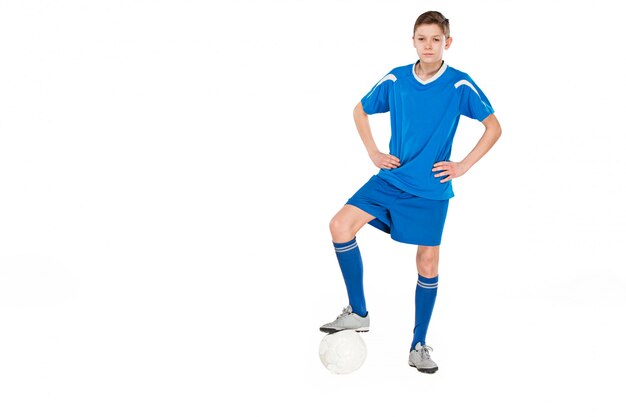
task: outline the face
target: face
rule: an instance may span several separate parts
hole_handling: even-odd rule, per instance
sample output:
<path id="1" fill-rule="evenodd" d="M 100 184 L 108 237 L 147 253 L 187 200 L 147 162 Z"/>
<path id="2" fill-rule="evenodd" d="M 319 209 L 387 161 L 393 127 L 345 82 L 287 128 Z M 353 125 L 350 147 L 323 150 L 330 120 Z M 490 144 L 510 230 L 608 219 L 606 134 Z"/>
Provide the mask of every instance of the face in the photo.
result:
<path id="1" fill-rule="evenodd" d="M 451 37 L 446 38 L 442 29 L 436 24 L 424 24 L 417 27 L 413 39 L 414 45 L 417 51 L 420 61 L 427 63 L 435 63 L 441 61 L 443 58 L 443 51 L 449 48 L 452 41 Z"/>

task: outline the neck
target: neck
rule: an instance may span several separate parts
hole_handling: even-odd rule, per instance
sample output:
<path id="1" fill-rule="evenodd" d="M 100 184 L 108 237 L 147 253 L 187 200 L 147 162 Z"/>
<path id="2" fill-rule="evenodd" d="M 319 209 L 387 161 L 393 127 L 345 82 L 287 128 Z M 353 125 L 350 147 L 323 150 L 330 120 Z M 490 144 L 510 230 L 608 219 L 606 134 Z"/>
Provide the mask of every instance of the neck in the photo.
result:
<path id="1" fill-rule="evenodd" d="M 420 60 L 415 67 L 415 71 L 416 75 L 422 79 L 428 79 L 435 75 L 443 65 L 443 59 L 433 63 L 425 63 Z"/>

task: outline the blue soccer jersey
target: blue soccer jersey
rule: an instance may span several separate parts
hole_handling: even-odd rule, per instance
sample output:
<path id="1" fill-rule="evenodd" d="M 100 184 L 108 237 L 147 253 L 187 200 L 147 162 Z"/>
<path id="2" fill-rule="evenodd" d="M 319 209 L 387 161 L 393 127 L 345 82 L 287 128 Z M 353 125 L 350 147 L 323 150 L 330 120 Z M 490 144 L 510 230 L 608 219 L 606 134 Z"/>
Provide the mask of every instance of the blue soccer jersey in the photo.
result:
<path id="1" fill-rule="evenodd" d="M 389 152 L 400 159 L 400 167 L 392 169 L 381 169 L 378 175 L 402 190 L 420 197 L 437 200 L 444 200 L 453 197 L 452 181 L 441 183 L 442 177 L 435 178 L 436 172 L 432 172 L 433 166 L 436 162 L 449 161 L 453 140 L 461 115 L 481 121 L 494 112 L 487 98 L 468 75 L 443 63 L 441 69 L 429 80 L 423 81 L 418 78 L 413 69 L 415 64 L 395 68 L 378 82 L 361 101 L 364 111 L 368 114 L 390 112 L 391 132 Z"/>

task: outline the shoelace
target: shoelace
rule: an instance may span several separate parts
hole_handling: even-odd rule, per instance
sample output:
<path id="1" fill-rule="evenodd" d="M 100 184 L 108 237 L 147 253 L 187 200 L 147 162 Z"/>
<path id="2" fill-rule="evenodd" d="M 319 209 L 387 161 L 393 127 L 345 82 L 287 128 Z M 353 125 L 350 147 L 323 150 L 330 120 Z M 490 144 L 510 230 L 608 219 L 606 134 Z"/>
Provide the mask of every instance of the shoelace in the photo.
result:
<path id="1" fill-rule="evenodd" d="M 352 307 L 348 306 L 344 308 L 342 312 L 337 318 L 338 319 L 345 316 L 349 315 L 351 312 L 351 308 Z"/>
<path id="2" fill-rule="evenodd" d="M 422 345 L 418 352 L 421 358 L 422 359 L 426 359 L 430 360 L 430 356 L 429 351 L 433 351 L 433 348 L 429 346 L 425 345 Z"/>

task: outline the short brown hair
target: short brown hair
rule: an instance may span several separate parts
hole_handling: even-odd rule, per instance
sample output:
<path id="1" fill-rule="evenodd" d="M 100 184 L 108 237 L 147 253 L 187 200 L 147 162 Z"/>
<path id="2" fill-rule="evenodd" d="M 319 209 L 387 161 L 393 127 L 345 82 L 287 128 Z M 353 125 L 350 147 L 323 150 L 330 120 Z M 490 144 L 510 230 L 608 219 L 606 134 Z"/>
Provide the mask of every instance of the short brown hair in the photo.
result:
<path id="1" fill-rule="evenodd" d="M 442 30 L 446 38 L 450 37 L 450 31 L 449 20 L 438 11 L 429 11 L 420 15 L 417 19 L 414 26 L 413 35 L 419 26 L 425 24 L 437 24 Z"/>

